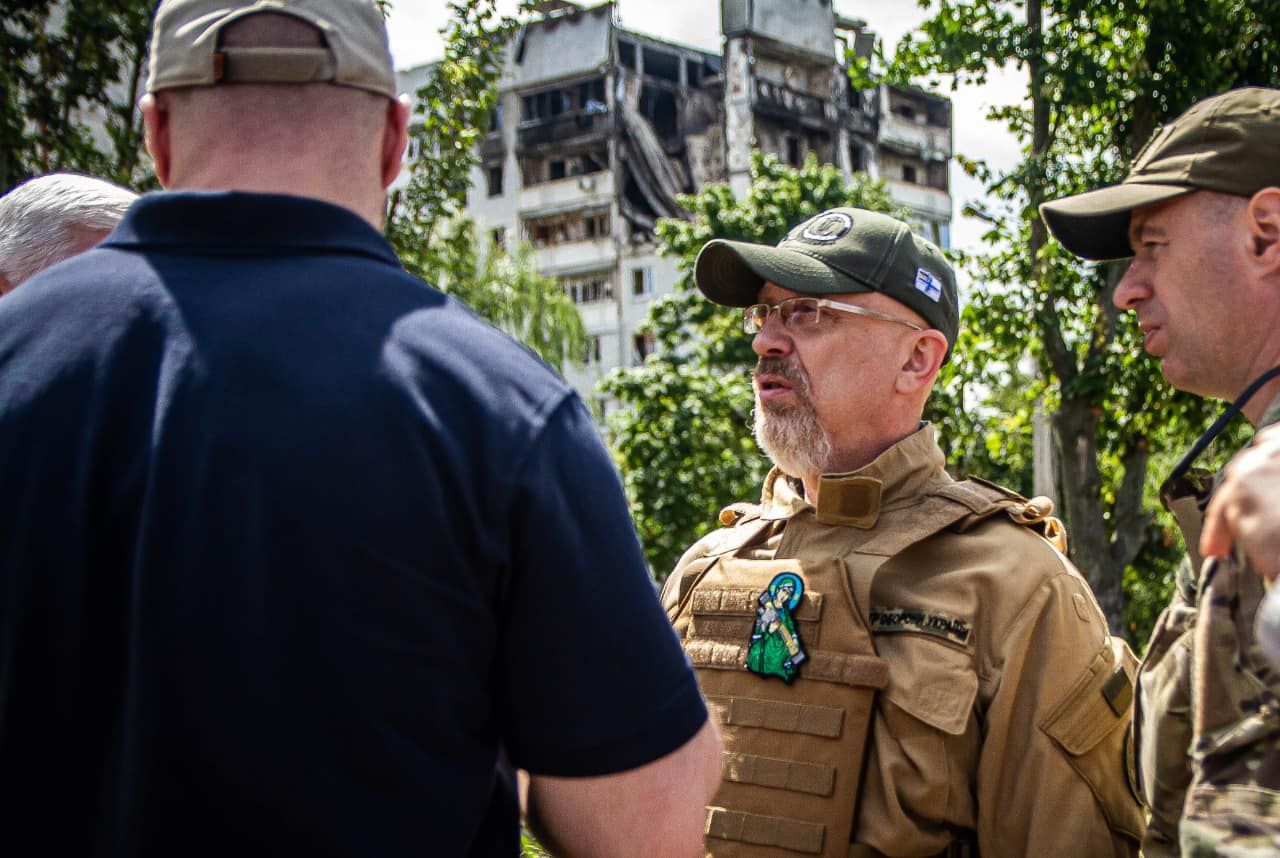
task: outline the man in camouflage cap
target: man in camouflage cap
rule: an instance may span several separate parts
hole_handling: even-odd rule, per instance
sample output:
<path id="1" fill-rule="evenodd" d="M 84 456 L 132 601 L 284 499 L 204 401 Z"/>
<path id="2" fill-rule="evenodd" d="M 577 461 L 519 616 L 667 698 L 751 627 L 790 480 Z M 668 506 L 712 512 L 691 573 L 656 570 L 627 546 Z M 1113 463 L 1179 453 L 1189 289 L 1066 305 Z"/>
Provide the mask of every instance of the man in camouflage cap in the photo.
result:
<path id="1" fill-rule="evenodd" d="M 1139 156 L 1122 184 L 1045 204 L 1041 211 L 1050 229 L 1069 250 L 1090 260 L 1134 257 L 1112 298 L 1118 308 L 1135 311 L 1147 351 L 1160 359 L 1164 376 L 1177 387 L 1200 395 L 1236 400 L 1226 417 L 1240 411 L 1258 428 L 1280 421 L 1280 143 L 1280 90 L 1245 87 L 1204 100 L 1161 129 Z M 1198 442 L 1166 482 L 1161 495 L 1182 526 L 1189 554 L 1172 603 L 1159 619 L 1139 678 L 1134 730 L 1140 791 L 1152 814 L 1144 854 L 1278 854 L 1280 839 L 1280 675 L 1257 645 L 1253 626 L 1266 586 L 1248 561 L 1249 544 L 1232 550 L 1233 528 L 1246 521 L 1252 536 L 1257 516 L 1233 514 L 1215 526 L 1204 546 L 1218 556 L 1203 559 L 1198 550 L 1203 511 L 1216 487 L 1212 474 L 1189 467 L 1225 420 Z M 1262 516 L 1275 520 L 1274 506 Z"/>
<path id="2" fill-rule="evenodd" d="M 893 217 L 842 207 L 801 222 L 777 247 L 718 240 L 705 246 L 696 262 L 696 285 L 710 300 L 743 310 L 755 352 L 756 436 L 775 466 L 765 481 L 760 504 L 735 503 L 720 514 L 721 528 L 690 548 L 667 581 L 663 598 L 726 737 L 725 780 L 708 809 L 706 851 L 717 858 L 791 854 L 867 858 L 883 855 L 1135 855 L 1145 822 L 1122 763 L 1136 663 L 1124 642 L 1112 636 L 1087 584 L 1059 551 L 1062 535 L 1047 499 L 1028 500 L 995 486 L 952 480 L 922 410 L 939 370 L 957 341 L 959 309 L 954 274 L 940 251 Z"/>

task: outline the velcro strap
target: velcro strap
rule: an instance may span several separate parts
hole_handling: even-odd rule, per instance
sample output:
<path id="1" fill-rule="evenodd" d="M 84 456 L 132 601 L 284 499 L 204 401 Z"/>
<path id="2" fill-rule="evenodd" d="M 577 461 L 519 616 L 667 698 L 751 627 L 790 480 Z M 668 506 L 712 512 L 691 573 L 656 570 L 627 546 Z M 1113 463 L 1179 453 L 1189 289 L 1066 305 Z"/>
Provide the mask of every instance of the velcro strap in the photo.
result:
<path id="1" fill-rule="evenodd" d="M 215 56 L 215 78 L 221 82 L 292 83 L 301 83 L 333 80 L 335 76 L 335 63 L 331 51 L 326 48 L 294 48 L 274 47 L 268 48 L 239 47 L 221 49 Z"/>
<path id="2" fill-rule="evenodd" d="M 754 616 L 759 606 L 760 589 L 727 587 L 723 588 L 704 587 L 692 595 L 691 608 L 693 614 L 726 614 Z M 823 594 L 806 592 L 801 596 L 801 602 L 792 613 L 793 618 L 799 621 L 816 621 L 820 619 Z"/>
<path id="3" fill-rule="evenodd" d="M 709 837 L 767 847 L 786 849 L 807 854 L 818 854 L 822 852 L 825 829 L 824 825 L 792 819 L 754 814 L 730 810 L 720 807 L 709 806 L 705 833 Z"/>
<path id="4" fill-rule="evenodd" d="M 719 715 L 722 723 L 729 726 L 762 728 L 784 732 L 805 734 L 834 739 L 839 738 L 842 732 L 844 713 L 842 709 L 811 704 L 793 703 L 752 698 L 707 696 L 707 702 Z"/>
<path id="5" fill-rule="evenodd" d="M 725 779 L 734 782 L 761 786 L 821 796 L 830 796 L 834 791 L 835 769 L 826 765 L 765 757 L 749 754 L 724 752 Z"/>
<path id="6" fill-rule="evenodd" d="M 857 687 L 885 688 L 888 677 L 888 663 L 878 656 L 852 655 L 822 651 L 811 652 L 801 667 L 800 678 L 823 681 Z M 684 647 L 694 667 L 701 668 L 740 670 L 744 668 L 747 657 L 746 645 L 700 640 L 685 640 Z"/>

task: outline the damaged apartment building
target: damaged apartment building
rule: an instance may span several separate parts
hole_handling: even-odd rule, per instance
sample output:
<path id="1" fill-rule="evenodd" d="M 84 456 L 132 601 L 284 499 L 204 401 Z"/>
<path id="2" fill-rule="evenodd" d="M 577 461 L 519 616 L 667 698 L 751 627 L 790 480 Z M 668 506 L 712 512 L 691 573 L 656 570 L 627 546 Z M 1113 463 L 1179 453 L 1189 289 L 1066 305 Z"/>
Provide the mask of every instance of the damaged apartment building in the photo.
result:
<path id="1" fill-rule="evenodd" d="M 863 22 L 835 14 L 830 0 L 721 0 L 723 52 L 708 52 L 621 28 L 611 2 L 589 8 L 553 0 L 508 43 L 498 102 L 480 149 L 468 204 L 469 213 L 497 242 L 531 242 L 541 271 L 556 278 L 578 306 L 590 336 L 583 365 L 566 367 L 567 379 L 602 413 L 608 406 L 594 390 L 598 381 L 613 368 L 640 364 L 652 346 L 638 330 L 653 299 L 674 289 L 678 274 L 674 260 L 658 256 L 653 231 L 659 217 L 687 217 L 677 198 L 711 183 L 727 183 L 739 196 L 748 188 L 751 151 L 774 152 L 784 163 L 799 165 L 809 153 L 846 173 L 864 172 L 885 180 L 895 201 L 909 209 L 919 231 L 947 247 L 952 207 L 947 178 L 952 146 L 950 102 L 915 89 L 884 85 L 863 92 L 851 88 L 845 64 L 846 50 L 868 57 L 875 38 Z M 401 90 L 413 92 L 431 71 L 428 65 L 401 73 Z"/>

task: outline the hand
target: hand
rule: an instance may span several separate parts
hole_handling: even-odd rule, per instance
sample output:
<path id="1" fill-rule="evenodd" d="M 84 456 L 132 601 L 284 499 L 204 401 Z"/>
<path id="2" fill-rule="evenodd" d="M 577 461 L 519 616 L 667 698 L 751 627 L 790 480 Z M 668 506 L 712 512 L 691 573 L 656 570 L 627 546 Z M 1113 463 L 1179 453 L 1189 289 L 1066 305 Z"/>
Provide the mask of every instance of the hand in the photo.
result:
<path id="1" fill-rule="evenodd" d="M 1207 557 L 1227 556 L 1234 545 L 1240 548 L 1253 568 L 1271 582 L 1280 572 L 1280 425 L 1260 431 L 1252 445 L 1239 453 L 1226 468 L 1224 482 L 1215 492 L 1207 509 L 1205 522 L 1200 541 L 1201 554 Z"/>

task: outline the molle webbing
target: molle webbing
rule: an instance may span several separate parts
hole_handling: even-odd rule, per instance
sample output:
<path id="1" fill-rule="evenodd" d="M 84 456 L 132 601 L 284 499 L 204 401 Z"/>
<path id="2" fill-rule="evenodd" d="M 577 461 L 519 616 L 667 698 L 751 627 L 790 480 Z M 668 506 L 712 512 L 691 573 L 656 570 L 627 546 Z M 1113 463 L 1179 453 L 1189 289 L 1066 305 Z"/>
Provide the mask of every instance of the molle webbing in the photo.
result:
<path id="1" fill-rule="evenodd" d="M 721 807 L 710 806 L 708 810 L 705 834 L 709 837 L 761 847 L 786 849 L 794 852 L 817 855 L 823 853 L 825 826 L 794 819 L 731 810 Z"/>
<path id="2" fill-rule="evenodd" d="M 844 709 L 812 704 L 791 703 L 745 697 L 729 697 L 707 696 L 707 703 L 719 717 L 722 724 L 728 726 L 761 728 L 775 731 L 804 734 L 829 738 L 838 738 L 843 730 Z"/>
<path id="3" fill-rule="evenodd" d="M 694 592 L 690 603 L 692 634 L 700 638 L 743 640 L 750 634 L 754 621 L 758 592 L 744 588 L 729 587 L 700 589 Z M 792 615 L 799 627 L 803 639 L 810 645 L 818 645 L 820 634 L 818 620 L 821 612 L 823 595 L 806 593 Z"/>
<path id="4" fill-rule="evenodd" d="M 857 610 L 844 566 L 838 558 L 816 562 L 739 560 L 722 556 L 692 572 L 697 581 L 689 586 L 675 611 L 675 624 L 713 712 L 723 726 L 725 780 L 708 810 L 706 854 L 715 858 L 766 858 L 783 854 L 844 858 L 850 834 L 875 692 L 888 683 L 888 665 L 876 655 L 862 613 Z M 803 592 L 791 615 L 807 655 L 792 683 L 746 670 L 761 593 L 783 572 L 804 580 Z"/>
<path id="5" fill-rule="evenodd" d="M 724 758 L 725 778 L 731 781 L 788 790 L 822 796 L 832 795 L 835 781 L 835 770 L 832 766 L 818 763 L 807 763 L 741 753 L 725 753 Z"/>
<path id="6" fill-rule="evenodd" d="M 888 665 L 881 659 L 874 656 L 862 656 L 820 651 L 811 651 L 803 670 L 804 677 L 808 679 L 841 684 L 853 687 L 867 687 L 879 690 L 886 686 L 888 678 Z M 747 658 L 747 649 L 745 645 L 698 640 L 686 642 L 685 649 L 695 668 L 742 670 Z"/>

